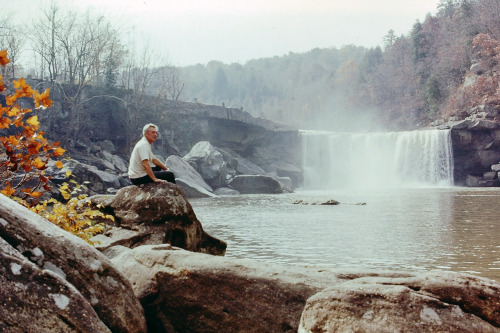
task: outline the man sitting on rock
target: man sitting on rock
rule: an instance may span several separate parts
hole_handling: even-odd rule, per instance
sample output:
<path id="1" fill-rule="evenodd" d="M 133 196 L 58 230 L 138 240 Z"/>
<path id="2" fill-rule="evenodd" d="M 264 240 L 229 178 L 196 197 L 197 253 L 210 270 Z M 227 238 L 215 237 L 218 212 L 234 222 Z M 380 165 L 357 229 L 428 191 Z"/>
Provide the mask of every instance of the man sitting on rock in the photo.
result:
<path id="1" fill-rule="evenodd" d="M 133 185 L 138 185 L 156 182 L 167 182 L 176 183 L 174 174 L 158 159 L 153 154 L 151 148 L 152 143 L 157 140 L 158 130 L 158 126 L 151 124 L 146 124 L 143 128 L 143 138 L 137 142 L 132 152 L 129 165 L 128 175 Z"/>

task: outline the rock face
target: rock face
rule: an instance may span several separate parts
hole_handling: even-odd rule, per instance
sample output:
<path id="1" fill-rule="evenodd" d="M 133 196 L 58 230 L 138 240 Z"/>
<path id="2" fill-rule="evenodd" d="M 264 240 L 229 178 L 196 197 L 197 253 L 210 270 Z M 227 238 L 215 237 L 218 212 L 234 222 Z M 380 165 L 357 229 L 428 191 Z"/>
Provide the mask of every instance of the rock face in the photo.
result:
<path id="1" fill-rule="evenodd" d="M 454 161 L 454 171 L 455 185 L 482 186 L 499 186 L 498 175 L 492 179 L 488 176 L 484 177 L 485 173 L 492 171 L 492 165 L 500 163 L 500 130 L 498 122 L 486 120 L 465 120 L 451 124 L 451 130 Z M 468 179 L 468 176 L 476 177 Z"/>
<path id="2" fill-rule="evenodd" d="M 280 183 L 272 177 L 263 175 L 240 175 L 242 176 L 237 176 L 229 182 L 229 187 L 243 194 L 276 194 L 283 193 L 283 191 Z"/>
<path id="3" fill-rule="evenodd" d="M 48 270 L 43 270 L 35 264 L 23 257 L 23 255 L 0 237 L 0 332 L 57 332 L 71 331 L 94 332 L 110 332 L 109 328 L 102 322 L 90 303 L 67 281 L 60 276 Z"/>
<path id="4" fill-rule="evenodd" d="M 90 199 L 97 205 L 102 205 L 102 210 L 115 216 L 115 226 L 129 231 L 129 237 L 121 237 L 108 239 L 103 236 L 97 236 L 96 240 L 101 241 L 100 249 L 113 245 L 122 245 L 133 247 L 145 244 L 158 244 L 169 243 L 175 246 L 192 251 L 221 255 L 225 254 L 226 243 L 207 234 L 203 229 L 186 197 L 177 185 L 169 183 L 153 183 L 137 186 L 132 185 L 121 189 L 115 195 L 103 196 L 95 196 Z"/>
<path id="5" fill-rule="evenodd" d="M 377 271 L 343 271 L 287 266 L 221 257 L 189 252 L 166 245 L 147 246 L 130 249 L 118 246 L 108 249 L 106 253 L 114 264 L 129 278 L 145 310 L 149 330 L 156 332 L 295 332 L 342 332 L 350 331 L 371 332 L 419 332 L 423 331 L 498 332 L 500 325 L 500 284 L 494 281 L 458 273 L 435 271 L 422 273 Z"/>
<path id="6" fill-rule="evenodd" d="M 414 276 L 391 278 L 376 276 L 357 278 L 325 290 L 309 298 L 302 316 L 298 333 L 324 332 L 432 332 L 498 332 L 500 328 L 500 285 L 495 282 L 456 273 L 437 273 L 431 272 Z"/>
<path id="7" fill-rule="evenodd" d="M 133 292 L 130 283 L 124 275 L 113 267 L 109 259 L 79 238 L 68 233 L 46 220 L 4 196 L 0 194 L 0 286 L 0 330 L 4 332 L 80 331 L 91 332 L 146 332 L 146 326 L 142 307 Z"/>

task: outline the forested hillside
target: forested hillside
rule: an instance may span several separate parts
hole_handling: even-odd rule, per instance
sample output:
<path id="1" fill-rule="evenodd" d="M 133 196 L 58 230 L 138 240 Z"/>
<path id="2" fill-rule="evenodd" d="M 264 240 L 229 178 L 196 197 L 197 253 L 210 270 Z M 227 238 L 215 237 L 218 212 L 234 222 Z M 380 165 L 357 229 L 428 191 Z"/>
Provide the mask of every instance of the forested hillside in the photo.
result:
<path id="1" fill-rule="evenodd" d="M 448 0 L 440 2 L 436 16 L 428 15 L 423 23 L 418 21 L 406 35 L 397 36 L 391 30 L 381 39 L 384 46 L 370 49 L 350 45 L 337 49 L 317 49 L 301 54 L 290 54 L 279 57 L 249 61 L 245 64 L 225 64 L 214 61 L 205 66 L 199 65 L 181 69 L 185 86 L 183 96 L 184 100 L 242 108 L 254 115 L 280 122 L 290 123 L 300 128 L 334 129 L 413 128 L 427 125 L 437 119 L 446 119 L 457 114 L 457 119 L 468 116 L 473 108 L 484 102 L 485 95 L 495 95 L 497 87 L 490 82 L 488 89 L 474 81 L 476 91 L 473 95 L 465 93 L 462 86 L 473 62 L 479 61 L 478 57 L 483 57 L 483 65 L 491 69 L 496 65 L 494 45 L 500 38 L 500 2 L 491 0 Z"/>
<path id="2" fill-rule="evenodd" d="M 180 68 L 171 65 L 148 47 L 138 48 L 121 34 L 106 17 L 90 10 L 84 13 L 64 10 L 55 2 L 40 10 L 40 15 L 31 22 L 20 23 L 0 13 L 0 49 L 7 50 L 11 62 L 0 73 L 9 88 L 13 79 L 23 76 L 37 89 L 50 88 L 54 103 L 52 112 L 72 116 L 65 130 L 67 139 L 84 131 L 83 125 L 88 118 L 90 109 L 104 105 L 112 112 L 124 108 L 126 132 L 132 130 L 138 115 L 146 109 L 150 112 L 161 112 L 162 100 L 195 102 L 243 109 L 253 115 L 305 129 L 343 130 L 406 129 L 436 124 L 436 120 L 461 119 L 482 114 L 494 119 L 500 111 L 497 74 L 500 49 L 500 2 L 496 0 L 441 0 L 435 15 L 430 15 L 422 22 L 416 21 L 411 31 L 398 37 L 392 30 L 380 38 L 382 46 L 370 49 L 352 45 L 328 49 L 316 49 L 300 54 L 292 53 L 271 58 L 252 60 L 244 64 L 226 64 L 213 60 L 207 64 Z"/>

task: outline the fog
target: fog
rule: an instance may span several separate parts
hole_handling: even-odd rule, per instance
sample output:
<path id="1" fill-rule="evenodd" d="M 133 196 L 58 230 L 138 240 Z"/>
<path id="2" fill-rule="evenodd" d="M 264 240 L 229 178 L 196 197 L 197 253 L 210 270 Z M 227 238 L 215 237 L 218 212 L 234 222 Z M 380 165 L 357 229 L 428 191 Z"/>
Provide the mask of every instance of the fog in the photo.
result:
<path id="1" fill-rule="evenodd" d="M 217 60 L 226 63 L 244 63 L 251 59 L 278 56 L 291 52 L 304 52 L 314 48 L 337 47 L 352 44 L 368 47 L 373 47 L 381 44 L 383 36 L 391 29 L 395 31 L 397 35 L 406 34 L 417 20 L 423 20 L 427 14 L 435 12 L 439 0 L 413 0 L 409 1 L 391 0 L 353 0 L 349 1 L 325 0 L 306 1 L 302 0 L 186 0 L 55 0 L 60 6 L 83 12 L 88 9 L 104 14 L 106 18 L 118 25 L 124 35 L 153 45 L 175 65 L 185 66 Z M 30 22 L 41 14 L 39 8 L 51 2 L 48 0 L 0 0 L 0 12 L 11 13 L 16 22 Z M 30 52 L 30 46 L 26 45 L 26 52 Z"/>

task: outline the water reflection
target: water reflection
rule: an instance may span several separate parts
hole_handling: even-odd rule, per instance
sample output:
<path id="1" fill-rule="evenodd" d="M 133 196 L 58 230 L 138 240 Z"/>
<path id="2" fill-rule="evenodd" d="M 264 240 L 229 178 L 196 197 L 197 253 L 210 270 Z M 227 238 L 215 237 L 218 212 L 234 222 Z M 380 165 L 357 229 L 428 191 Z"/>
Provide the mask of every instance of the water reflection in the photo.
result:
<path id="1" fill-rule="evenodd" d="M 500 217 L 493 212 L 499 212 L 500 206 L 500 192 L 496 190 L 484 191 L 465 191 L 454 194 L 452 208 L 453 216 L 452 223 L 448 232 L 453 237 L 453 251 L 449 257 L 450 268 L 454 270 L 465 271 L 481 275 L 499 280 L 500 272 Z"/>
<path id="2" fill-rule="evenodd" d="M 207 232 L 226 241 L 228 245 L 227 257 L 248 258 L 277 263 L 320 265 L 338 267 L 417 269 L 440 268 L 473 273 L 500 281 L 499 243 L 500 229 L 498 214 L 500 207 L 500 192 L 489 189 L 468 190 L 457 188 L 423 188 L 419 189 L 391 189 L 367 191 L 301 191 L 292 194 L 276 195 L 250 195 L 191 200 L 196 214 Z M 312 203 L 334 199 L 343 203 L 337 206 L 299 205 L 293 203 L 299 199 Z M 356 205 L 363 201 L 367 205 Z"/>

